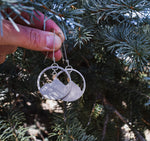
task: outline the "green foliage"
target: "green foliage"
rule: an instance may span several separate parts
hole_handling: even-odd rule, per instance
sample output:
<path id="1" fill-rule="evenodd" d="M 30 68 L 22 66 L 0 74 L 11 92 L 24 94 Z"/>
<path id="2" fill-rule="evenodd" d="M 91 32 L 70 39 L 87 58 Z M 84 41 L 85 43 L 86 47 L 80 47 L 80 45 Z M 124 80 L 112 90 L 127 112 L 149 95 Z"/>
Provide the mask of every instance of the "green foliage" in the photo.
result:
<path id="1" fill-rule="evenodd" d="M 7 18 L 10 21 L 17 31 L 20 31 L 18 27 L 13 18 L 11 18 L 11 16 L 14 12 L 16 15 L 15 19 L 17 17 L 18 17 L 24 21 L 25 23 L 29 25 L 30 23 L 30 21 L 26 20 L 22 15 L 21 17 L 21 12 L 25 12 L 29 14 L 31 17 L 31 21 L 33 16 L 34 16 L 33 13 L 34 7 L 32 6 L 38 5 L 39 5 L 39 4 L 35 2 L 34 4 L 31 0 L 22 0 L 24 1 L 16 0 L 0 0 L 0 21 L 1 37 L 3 34 L 3 29 L 2 31 L 3 27 L 3 19 Z M 9 8 L 11 11 L 9 14 L 7 11 Z"/>
<path id="2" fill-rule="evenodd" d="M 98 24 L 100 20 L 106 20 L 110 17 L 111 17 L 115 20 L 120 21 L 118 22 L 123 22 L 131 18 L 132 19 L 134 15 L 134 14 L 139 18 L 140 18 L 139 16 L 140 12 L 149 11 L 149 5 L 150 7 L 149 1 L 141 0 L 126 0 L 128 1 L 122 0 L 103 0 L 99 1 L 95 0 L 86 0 L 86 6 L 91 12 L 93 14 L 97 16 L 97 22 Z M 124 16 L 126 15 L 124 14 L 128 14 L 129 16 L 128 18 Z"/>
<path id="3" fill-rule="evenodd" d="M 0 117 L 0 140 L 3 141 L 11 140 L 12 141 L 16 140 L 17 141 L 29 141 L 30 138 L 31 137 L 26 135 L 28 128 L 23 127 L 24 116 L 23 113 L 17 112 L 14 109 L 12 112 L 8 112 L 8 113 L 7 117 L 3 118 L 5 117 Z"/>
<path id="4" fill-rule="evenodd" d="M 145 33 L 141 30 L 137 30 L 133 25 L 130 25 L 125 23 L 118 26 L 114 26 L 111 30 L 110 28 L 107 34 L 106 32 L 106 36 L 105 45 L 108 46 L 108 50 L 118 55 L 117 56 L 117 57 L 123 60 L 125 64 L 129 66 L 129 70 L 134 69 L 135 69 L 142 72 L 144 71 L 144 67 L 148 67 L 149 58 L 150 50 L 150 41 L 147 35 L 147 33 Z"/>
<path id="5" fill-rule="evenodd" d="M 64 114 L 66 115 L 62 116 L 55 116 L 56 120 L 55 121 L 55 126 L 53 128 L 53 133 L 50 133 L 50 138 L 54 136 L 58 136 L 57 137 L 56 141 L 75 141 L 73 140 L 80 141 L 96 141 L 96 138 L 95 137 L 91 135 L 87 135 L 86 133 L 86 129 L 84 129 L 80 121 L 78 120 L 77 115 L 76 113 L 69 110 Z"/>
<path id="6" fill-rule="evenodd" d="M 104 113 L 104 109 L 103 105 L 96 104 L 94 110 L 94 117 L 97 118 L 98 118 L 99 115 L 103 115 Z"/>
<path id="7" fill-rule="evenodd" d="M 92 34 L 91 32 L 93 32 L 89 30 L 91 29 L 82 28 L 77 29 L 80 31 L 75 32 L 74 37 L 75 35 L 76 39 L 75 42 L 74 47 L 78 45 L 81 49 L 81 45 L 82 47 L 83 45 L 91 40 L 93 35 Z"/>

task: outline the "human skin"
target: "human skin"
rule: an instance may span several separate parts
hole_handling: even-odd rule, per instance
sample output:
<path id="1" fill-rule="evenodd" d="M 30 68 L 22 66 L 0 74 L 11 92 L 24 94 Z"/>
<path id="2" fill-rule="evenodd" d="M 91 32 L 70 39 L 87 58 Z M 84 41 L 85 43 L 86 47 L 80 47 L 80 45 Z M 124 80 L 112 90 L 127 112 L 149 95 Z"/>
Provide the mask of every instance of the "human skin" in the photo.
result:
<path id="1" fill-rule="evenodd" d="M 48 57 L 51 58 L 52 58 L 53 50 L 55 48 L 55 60 L 57 61 L 61 59 L 62 55 L 61 51 L 60 50 L 62 44 L 65 38 L 64 39 L 64 35 L 62 31 L 56 23 L 52 20 L 51 19 L 47 20 L 46 25 L 45 31 L 43 31 L 44 17 L 44 15 L 43 14 L 39 12 L 41 14 L 38 14 L 34 13 L 38 20 L 35 18 L 33 18 L 33 23 L 32 23 L 29 25 L 19 18 L 17 18 L 16 17 L 15 22 L 19 28 L 20 31 L 18 32 L 10 22 L 11 21 L 9 21 L 5 19 L 3 21 L 3 36 L 0 36 L 0 64 L 2 64 L 4 62 L 7 55 L 12 53 L 16 51 L 18 46 L 19 47 L 20 47 L 36 51 L 48 52 Z M 29 21 L 30 18 L 28 14 L 24 12 L 20 14 Z M 11 15 L 14 16 L 16 15 Z"/>

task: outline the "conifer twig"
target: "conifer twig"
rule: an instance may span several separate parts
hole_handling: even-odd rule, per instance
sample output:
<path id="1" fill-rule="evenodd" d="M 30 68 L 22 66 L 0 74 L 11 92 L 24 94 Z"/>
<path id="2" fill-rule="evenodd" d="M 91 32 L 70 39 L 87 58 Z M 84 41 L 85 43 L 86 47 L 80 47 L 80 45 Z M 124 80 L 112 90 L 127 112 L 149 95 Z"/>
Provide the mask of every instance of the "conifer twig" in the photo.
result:
<path id="1" fill-rule="evenodd" d="M 59 16 L 60 17 L 64 17 L 64 15 L 56 13 L 56 12 L 50 9 L 43 5 L 42 4 L 42 8 L 43 8 L 48 11 L 55 15 Z"/>
<path id="2" fill-rule="evenodd" d="M 96 103 L 94 103 L 93 106 L 89 119 L 86 127 L 88 127 L 90 125 L 92 116 L 95 110 Z"/>
<path id="3" fill-rule="evenodd" d="M 109 119 L 109 114 L 107 112 L 104 124 L 102 136 L 101 141 L 105 141 L 104 140 L 106 134 L 106 130 Z"/>

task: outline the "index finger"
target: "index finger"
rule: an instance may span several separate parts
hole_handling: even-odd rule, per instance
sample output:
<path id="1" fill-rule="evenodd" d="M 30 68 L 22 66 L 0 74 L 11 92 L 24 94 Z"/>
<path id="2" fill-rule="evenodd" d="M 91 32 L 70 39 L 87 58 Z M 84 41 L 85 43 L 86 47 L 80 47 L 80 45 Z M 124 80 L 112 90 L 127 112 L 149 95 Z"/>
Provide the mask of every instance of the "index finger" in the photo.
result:
<path id="1" fill-rule="evenodd" d="M 40 12 L 38 12 L 38 15 L 34 10 L 34 13 L 35 17 L 33 17 L 33 21 L 30 25 L 26 25 L 28 24 L 24 22 L 21 18 L 17 17 L 15 20 L 16 23 L 23 25 L 29 26 L 35 28 L 37 28 L 43 30 L 44 24 L 44 19 L 47 18 L 47 17 L 44 18 L 44 14 Z M 65 40 L 64 34 L 63 33 L 59 26 L 52 20 L 50 19 L 46 21 L 45 26 L 45 28 L 46 26 L 45 31 L 54 32 L 55 30 L 56 35 L 57 35 L 61 38 L 62 42 Z M 27 20 L 30 21 L 30 17 L 31 18 L 29 14 L 25 12 L 22 12 L 21 15 L 23 17 Z M 9 8 L 7 11 L 7 12 L 11 12 Z M 12 17 L 14 17 L 17 15 L 13 14 Z"/>
<path id="2" fill-rule="evenodd" d="M 54 32 L 55 30 L 55 32 L 62 40 L 63 42 L 65 38 L 63 33 L 59 26 L 52 20 L 50 19 L 46 21 L 45 27 L 45 31 L 47 31 Z M 34 14 L 36 17 L 33 17 L 33 22 L 35 23 L 31 23 L 31 26 L 39 29 L 43 30 L 44 24 L 44 13 L 43 15 L 40 11 L 38 15 L 35 11 Z M 23 11 L 22 15 L 25 19 L 26 18 L 30 19 L 30 16 L 28 15 L 24 12 Z M 37 20 L 36 18 L 38 18 Z"/>

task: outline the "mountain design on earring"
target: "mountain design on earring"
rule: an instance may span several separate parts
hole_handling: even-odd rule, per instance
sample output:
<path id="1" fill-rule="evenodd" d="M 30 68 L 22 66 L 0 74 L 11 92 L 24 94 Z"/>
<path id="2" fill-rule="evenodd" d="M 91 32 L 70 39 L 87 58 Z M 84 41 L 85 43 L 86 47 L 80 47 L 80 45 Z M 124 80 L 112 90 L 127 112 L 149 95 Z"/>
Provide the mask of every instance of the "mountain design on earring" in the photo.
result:
<path id="1" fill-rule="evenodd" d="M 54 100 L 60 100 L 64 98 L 69 93 L 71 89 L 71 78 L 68 72 L 68 71 L 63 68 L 59 66 L 56 63 L 42 70 L 39 75 L 37 81 L 37 86 L 40 93 L 46 98 Z M 41 88 L 40 84 L 42 83 L 40 83 L 42 75 L 47 71 L 49 70 L 52 70 L 53 71 L 52 74 L 54 76 L 53 73 L 55 72 L 55 77 L 53 77 L 51 78 L 53 79 L 51 83 L 45 83 Z M 58 72 L 55 71 L 58 71 L 60 70 L 61 73 L 65 73 L 67 76 L 68 81 L 69 79 L 68 84 L 64 84 L 63 82 L 58 79 Z"/>
<path id="2" fill-rule="evenodd" d="M 65 101 L 70 102 L 78 100 L 83 94 L 83 91 L 81 89 L 77 84 L 72 81 L 69 83 L 71 83 L 71 89 L 68 95 L 61 100 Z M 69 85 L 70 85 L 70 84 L 66 84 Z"/>
<path id="3" fill-rule="evenodd" d="M 67 89 L 70 88 L 70 92 L 69 90 L 68 93 L 64 98 L 60 99 L 67 102 L 72 102 L 77 100 L 82 96 L 85 91 L 86 87 L 86 83 L 84 78 L 82 74 L 78 71 L 77 70 L 72 68 L 72 67 L 64 69 L 71 75 L 71 72 L 75 72 L 76 73 L 81 77 L 83 83 L 83 87 L 81 90 L 81 87 L 80 87 L 74 82 L 72 80 L 66 85 Z M 58 76 L 63 72 L 61 71 L 56 75 Z"/>
<path id="4" fill-rule="evenodd" d="M 41 87 L 40 92 L 44 97 L 52 100 L 59 100 L 63 98 L 67 95 L 68 91 L 68 87 L 70 87 L 62 83 L 59 79 L 55 78 L 51 83 L 46 83 Z M 70 85 L 69 83 L 68 85 Z"/>

